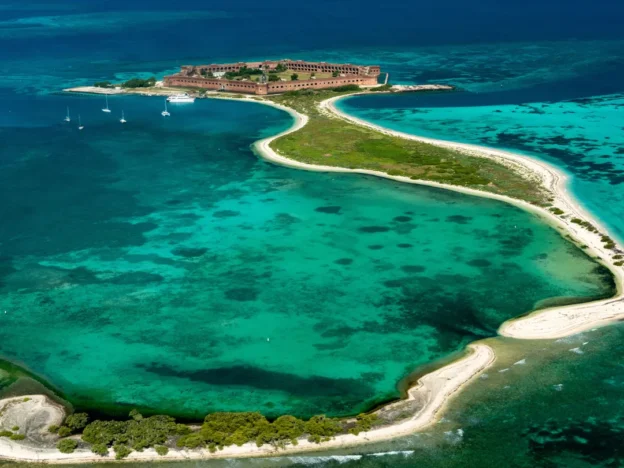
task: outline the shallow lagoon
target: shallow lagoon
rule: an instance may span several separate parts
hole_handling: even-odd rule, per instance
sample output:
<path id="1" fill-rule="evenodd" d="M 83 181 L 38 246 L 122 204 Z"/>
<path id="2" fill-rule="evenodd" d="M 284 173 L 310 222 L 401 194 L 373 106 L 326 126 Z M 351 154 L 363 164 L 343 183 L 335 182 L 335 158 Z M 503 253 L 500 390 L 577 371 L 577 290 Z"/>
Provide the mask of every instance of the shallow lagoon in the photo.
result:
<path id="1" fill-rule="evenodd" d="M 530 101 L 524 104 L 523 98 L 538 98 L 539 93 L 516 90 L 514 91 L 482 95 L 471 93 L 456 93 L 432 95 L 392 95 L 349 98 L 340 102 L 341 109 L 356 116 L 389 128 L 426 137 L 458 141 L 508 149 L 541 158 L 558 166 L 573 176 L 571 187 L 577 198 L 620 238 L 624 240 L 624 220 L 622 209 L 624 201 L 624 130 L 624 94 L 615 94 L 553 102 Z M 600 87 L 605 82 L 598 80 L 593 86 Z"/>
<path id="2" fill-rule="evenodd" d="M 101 98 L 79 96 L 38 97 L 26 108 L 18 96 L 7 104 L 16 111 L 3 121 L 0 196 L 9 202 L 2 206 L 0 289 L 1 299 L 0 355 L 21 363 L 56 386 L 78 407 L 114 413 L 134 406 L 193 418 L 215 410 L 258 410 L 268 415 L 354 414 L 384 400 L 398 397 L 397 383 L 417 367 L 457 352 L 474 339 L 491 336 L 503 320 L 527 312 L 550 297 L 556 302 L 609 295 L 611 280 L 600 267 L 534 216 L 496 201 L 354 175 L 318 174 L 278 167 L 256 159 L 249 147 L 254 140 L 287 127 L 291 118 L 278 110 L 248 103 L 208 100 L 172 109 L 172 119 L 161 119 L 162 99 L 137 97 L 111 98 L 112 116 L 100 112 Z M 61 122 L 68 103 L 74 115 L 80 111 L 85 130 Z M 128 123 L 123 126 L 117 120 L 123 107 Z"/>

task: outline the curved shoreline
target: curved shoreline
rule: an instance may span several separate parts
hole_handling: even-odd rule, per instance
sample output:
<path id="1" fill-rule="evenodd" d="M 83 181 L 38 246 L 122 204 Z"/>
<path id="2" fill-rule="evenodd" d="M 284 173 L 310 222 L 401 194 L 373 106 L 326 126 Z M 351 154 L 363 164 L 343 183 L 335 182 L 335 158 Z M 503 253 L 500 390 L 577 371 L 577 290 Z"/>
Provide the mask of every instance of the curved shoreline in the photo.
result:
<path id="1" fill-rule="evenodd" d="M 543 161 L 505 151 L 475 145 L 425 138 L 388 129 L 354 117 L 337 109 L 334 102 L 347 96 L 339 96 L 320 102 L 321 109 L 334 116 L 388 135 L 422 142 L 466 153 L 476 157 L 489 158 L 512 167 L 517 171 L 546 187 L 554 196 L 553 205 L 565 212 L 564 217 L 560 217 L 545 209 L 515 198 L 458 186 L 422 180 L 415 180 L 401 176 L 393 176 L 383 172 L 364 169 L 352 169 L 302 163 L 279 154 L 269 146 L 274 139 L 303 128 L 308 118 L 292 109 L 272 103 L 268 104 L 288 111 L 295 119 L 295 123 L 290 129 L 277 135 L 258 141 L 254 146 L 261 156 L 273 162 L 295 168 L 314 171 L 368 174 L 402 182 L 441 188 L 472 195 L 504 201 L 531 213 L 557 228 L 579 245 L 586 246 L 585 250 L 611 271 L 615 278 L 616 294 L 612 298 L 578 304 L 541 309 L 519 318 L 509 319 L 498 328 L 499 335 L 521 339 L 556 339 L 624 319 L 624 273 L 621 267 L 615 266 L 612 257 L 613 251 L 605 248 L 601 239 L 601 233 L 608 233 L 607 229 L 580 206 L 567 189 L 568 176 L 558 169 Z M 589 222 L 598 229 L 599 233 L 592 233 L 578 224 L 570 221 L 575 218 Z M 615 251 L 622 251 L 621 247 L 616 244 Z"/>
<path id="2" fill-rule="evenodd" d="M 365 169 L 351 169 L 302 163 L 279 154 L 270 147 L 271 142 L 282 136 L 300 129 L 308 122 L 308 117 L 290 108 L 264 99 L 232 98 L 236 100 L 265 104 L 288 112 L 296 120 L 289 129 L 256 142 L 253 146 L 259 155 L 269 161 L 299 169 L 324 172 L 337 172 L 367 174 L 408 183 L 437 187 L 467 194 L 505 201 L 532 213 L 587 246 L 587 250 L 597 257 L 614 274 L 618 294 L 610 299 L 540 310 L 524 317 L 507 321 L 499 329 L 499 334 L 515 338 L 536 339 L 550 339 L 571 335 L 596 326 L 604 325 L 624 317 L 624 276 L 620 268 L 613 265 L 612 252 L 604 248 L 599 236 L 566 219 L 575 217 L 588 221 L 605 233 L 606 229 L 581 208 L 566 189 L 567 176 L 547 163 L 504 151 L 477 146 L 430 139 L 393 131 L 353 117 L 336 109 L 334 104 L 341 96 L 321 102 L 321 108 L 339 118 L 368 127 L 385 134 L 416 140 L 464 152 L 477 157 L 485 157 L 510 166 L 548 188 L 555 196 L 554 205 L 566 211 L 566 218 L 561 218 L 544 209 L 513 198 L 458 186 L 416 180 Z M 158 456 L 152 448 L 140 453 L 133 452 L 126 461 L 187 460 L 245 457 L 263 457 L 357 446 L 404 436 L 427 427 L 435 422 L 450 398 L 492 364 L 497 359 L 491 347 L 481 343 L 474 343 L 468 346 L 470 354 L 419 378 L 416 386 L 409 388 L 407 398 L 383 407 L 390 408 L 402 402 L 417 400 L 424 402 L 422 408 L 405 421 L 372 430 L 360 436 L 345 434 L 319 445 L 301 439 L 297 445 L 278 451 L 270 446 L 257 447 L 251 443 L 240 447 L 230 446 L 215 454 L 205 450 L 183 450 L 173 449 L 165 456 Z M 37 448 L 0 438 L 0 459 L 54 463 L 89 463 L 113 460 L 113 456 L 99 457 L 84 449 L 65 455 L 53 448 Z M 233 99 L 223 96 L 214 96 L 223 99 Z"/>
<path id="3" fill-rule="evenodd" d="M 318 444 L 300 439 L 297 446 L 289 445 L 280 451 L 269 445 L 257 446 L 251 442 L 240 446 L 229 446 L 212 454 L 207 449 L 195 449 L 191 450 L 171 449 L 166 456 L 158 456 L 154 449 L 147 449 L 142 452 L 133 452 L 122 461 L 155 461 L 194 460 L 245 457 L 267 457 L 306 452 L 312 452 L 349 447 L 383 441 L 411 434 L 434 423 L 440 411 L 445 407 L 451 396 L 457 393 L 461 388 L 491 365 L 495 359 L 495 354 L 491 347 L 484 344 L 476 343 L 468 346 L 470 354 L 424 376 L 418 380 L 418 384 L 409 390 L 407 399 L 402 401 L 425 401 L 422 409 L 403 422 L 371 430 L 360 435 L 344 434 L 336 436 L 329 441 Z M 0 460 L 5 459 L 53 464 L 66 463 L 89 463 L 110 461 L 114 459 L 111 449 L 108 456 L 102 457 L 84 449 L 80 449 L 70 454 L 64 454 L 53 448 L 37 448 L 18 443 L 6 438 L 0 438 Z M 0 400 L 1 408 L 7 400 Z"/>

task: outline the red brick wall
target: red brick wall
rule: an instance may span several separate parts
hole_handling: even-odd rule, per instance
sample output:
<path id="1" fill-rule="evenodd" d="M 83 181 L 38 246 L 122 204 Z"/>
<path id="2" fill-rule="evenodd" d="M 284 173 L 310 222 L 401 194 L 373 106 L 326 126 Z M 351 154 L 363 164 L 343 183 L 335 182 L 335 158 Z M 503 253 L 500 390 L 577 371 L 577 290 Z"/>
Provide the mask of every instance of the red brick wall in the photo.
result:
<path id="1" fill-rule="evenodd" d="M 164 82 L 165 86 L 196 87 L 212 90 L 221 90 L 229 92 L 237 92 L 251 94 L 273 94 L 302 89 L 323 89 L 353 84 L 363 86 L 377 85 L 377 76 L 350 76 L 322 79 L 316 79 L 296 81 L 287 81 L 271 82 L 264 84 L 248 81 L 239 81 L 219 79 L 209 79 L 197 77 L 191 77 L 177 74 L 165 77 Z"/>

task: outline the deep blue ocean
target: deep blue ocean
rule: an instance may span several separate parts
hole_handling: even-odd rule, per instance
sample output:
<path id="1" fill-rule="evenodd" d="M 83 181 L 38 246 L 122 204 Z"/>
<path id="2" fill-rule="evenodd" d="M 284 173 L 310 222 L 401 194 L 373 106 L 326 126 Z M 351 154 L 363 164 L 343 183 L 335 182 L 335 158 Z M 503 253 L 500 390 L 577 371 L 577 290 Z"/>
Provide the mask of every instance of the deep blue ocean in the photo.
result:
<path id="1" fill-rule="evenodd" d="M 184 64 L 269 58 L 285 58 L 379 64 L 394 83 L 451 83 L 460 89 L 456 93 L 350 98 L 343 109 L 382 125 L 425 136 L 502 147 L 548 160 L 573 175 L 573 192 L 621 238 L 624 233 L 624 1 L 495 1 L 397 2 L 327 1 L 287 3 L 282 1 L 185 2 L 100 0 L 87 2 L 3 0 L 0 4 L 0 180 L 0 305 L 21 312 L 0 321 L 1 354 L 51 380 L 85 407 L 97 407 L 85 394 L 125 408 L 138 403 L 185 415 L 214 407 L 222 385 L 234 385 L 226 400 L 228 408 L 245 409 L 245 397 L 268 413 L 298 409 L 307 415 L 322 407 L 326 394 L 306 393 L 311 383 L 333 389 L 331 413 L 351 413 L 355 402 L 396 397 L 394 381 L 418 365 L 462 349 L 467 342 L 492 335 L 505 300 L 522 291 L 511 315 L 521 314 L 544 297 L 600 294 L 605 291 L 587 258 L 582 262 L 538 225 L 519 234 L 507 231 L 506 221 L 524 216 L 495 204 L 362 178 L 331 179 L 319 189 L 318 175 L 277 168 L 255 160 L 248 147 L 253 140 L 284 128 L 290 120 L 279 112 L 241 103 L 197 104 L 170 124 L 153 121 L 161 106 L 154 99 L 112 98 L 115 116 L 107 121 L 98 98 L 63 95 L 61 89 L 101 81 L 166 75 Z M 621 449 L 624 385 L 622 327 L 613 327 L 568 341 L 520 343 L 497 339 L 502 362 L 452 405 L 445 421 L 423 434 L 367 450 L 395 454 L 362 458 L 359 451 L 318 458 L 280 459 L 280 466 L 498 466 L 513 459 L 513 466 L 618 466 L 624 459 Z M 474 214 L 474 224 L 450 223 L 443 230 L 453 242 L 453 264 L 464 262 L 464 277 L 443 272 L 446 250 L 429 246 L 418 261 L 402 267 L 426 268 L 430 288 L 388 293 L 377 303 L 375 277 L 390 281 L 400 258 L 414 259 L 397 248 L 434 236 L 437 205 L 442 212 L 461 209 Z M 353 289 L 371 315 L 386 306 L 376 325 L 357 309 L 342 317 L 347 325 L 331 329 L 316 309 L 297 305 L 322 296 L 340 315 L 350 300 L 334 284 L 356 284 L 359 271 L 371 281 Z M 409 231 L 387 219 L 389 234 L 358 247 L 352 232 L 362 220 L 375 221 L 390 207 L 403 217 L 412 203 L 422 210 L 421 230 Z M 498 273 L 475 271 L 470 254 L 508 267 L 511 260 L 521 273 L 492 292 Z M 212 300 L 232 281 L 248 283 L 231 291 L 232 304 L 218 296 L 220 316 L 195 326 L 205 310 L 196 307 L 196 298 Z M 515 250 L 496 260 L 488 236 L 468 246 L 463 241 L 486 229 L 507 235 Z M 550 421 L 549 430 L 566 437 L 541 449 L 529 443 L 526 430 Z M 293 312 L 319 335 L 303 338 L 281 315 Z M 407 303 L 432 311 L 429 317 L 392 315 Z M 70 105 L 74 124 L 79 112 L 87 128 L 81 134 L 61 122 Z M 366 392 L 343 399 L 344 390 L 363 377 L 371 383 Z M 410 349 L 410 336 L 436 329 L 435 338 Z M 333 375 L 319 376 L 340 349 L 344 359 Z M 134 314 L 153 306 L 148 334 Z M 266 348 L 267 336 L 291 361 L 282 363 Z M 122 106 L 131 125 L 119 133 L 116 120 Z M 341 205 L 340 223 L 318 208 Z M 574 438 L 580 430 L 592 444 L 607 441 L 596 451 Z M 169 322 L 170 311 L 188 311 L 187 322 Z M 277 345 L 276 330 L 287 325 L 289 339 Z M 393 326 L 398 318 L 419 323 L 414 329 Z M 148 386 L 148 373 L 173 385 Z M 188 407 L 183 409 L 173 397 L 182 387 Z M 227 352 L 235 347 L 247 350 L 247 361 Z M 206 359 L 223 367 L 207 372 L 200 367 Z M 257 387 L 245 394 L 251 368 Z M 568 350 L 590 341 L 583 356 Z M 304 241 L 314 244 L 310 253 L 296 250 Z M 105 390 L 89 386 L 105 375 Z M 216 329 L 227 329 L 226 339 L 214 339 Z M 365 249 L 369 262 L 365 268 L 357 263 Z M 293 276 L 302 280 L 300 289 L 290 287 Z M 292 296 L 288 305 L 270 297 Z M 69 349 L 50 354 L 61 341 Z M 528 355 L 528 366 L 511 366 Z M 307 236 L 299 223 L 320 234 Z M 391 366 L 387 357 L 376 350 L 392 350 Z M 188 169 L 178 178 L 171 177 L 181 166 Z M 550 248 L 547 262 L 539 249 Z"/>

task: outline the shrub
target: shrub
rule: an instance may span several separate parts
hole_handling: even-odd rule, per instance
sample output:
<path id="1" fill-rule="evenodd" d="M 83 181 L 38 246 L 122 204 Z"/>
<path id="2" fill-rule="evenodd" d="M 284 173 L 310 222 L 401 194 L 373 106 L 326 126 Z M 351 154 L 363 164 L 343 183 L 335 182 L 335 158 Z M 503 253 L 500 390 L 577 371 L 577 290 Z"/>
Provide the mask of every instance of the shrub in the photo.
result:
<path id="1" fill-rule="evenodd" d="M 329 440 L 329 439 L 342 431 L 342 426 L 338 420 L 327 417 L 323 415 L 315 416 L 305 423 L 305 431 L 308 435 L 308 440 L 311 442 L 318 443 Z"/>
<path id="2" fill-rule="evenodd" d="M 134 409 L 130 411 L 129 416 L 131 418 L 134 420 L 139 421 L 143 419 L 143 416 L 135 409 Z"/>
<path id="3" fill-rule="evenodd" d="M 27 437 L 23 434 L 19 434 L 15 433 L 10 436 L 11 441 L 12 440 L 17 441 L 23 440 Z"/>
<path id="4" fill-rule="evenodd" d="M 549 207 L 549 211 L 556 215 L 560 215 L 564 214 L 564 211 L 558 208 L 554 207 L 550 208 Z"/>
<path id="5" fill-rule="evenodd" d="M 20 427 L 18 426 L 14 426 L 10 429 L 13 431 L 19 431 Z"/>
<path id="6" fill-rule="evenodd" d="M 10 431 L 6 430 L 2 430 L 1 432 L 0 430 L 0 437 L 10 437 L 14 434 Z"/>
<path id="7" fill-rule="evenodd" d="M 202 447 L 205 445 L 205 441 L 201 435 L 197 433 L 193 433 L 180 437 L 177 442 L 177 447 L 194 448 Z"/>
<path id="8" fill-rule="evenodd" d="M 360 86 L 355 84 L 349 84 L 347 85 L 340 86 L 332 88 L 331 89 L 332 91 L 337 92 L 350 92 L 357 91 L 361 90 Z"/>
<path id="9" fill-rule="evenodd" d="M 268 81 L 271 82 L 280 81 L 280 77 L 275 74 L 269 74 Z"/>
<path id="10" fill-rule="evenodd" d="M 297 73 L 293 73 L 290 78 L 291 78 L 292 81 L 294 81 L 298 80 L 299 76 Z"/>
<path id="11" fill-rule="evenodd" d="M 332 77 L 338 77 L 340 74 L 340 72 L 338 71 L 333 71 L 332 73 Z"/>
<path id="12" fill-rule="evenodd" d="M 376 414 L 366 414 L 362 413 L 357 416 L 355 426 L 350 429 L 349 432 L 357 436 L 360 432 L 368 432 L 376 422 L 378 418 Z"/>
<path id="13" fill-rule="evenodd" d="M 74 413 L 74 414 L 67 416 L 65 420 L 64 425 L 68 427 L 72 432 L 76 432 L 86 427 L 89 418 L 87 413 Z"/>
<path id="14" fill-rule="evenodd" d="M 59 430 L 59 426 L 57 425 L 51 425 L 50 427 L 49 425 L 48 432 L 49 432 L 53 434 L 57 434 Z"/>
<path id="15" fill-rule="evenodd" d="M 618 261 L 613 263 L 615 264 L 613 265 L 618 266 L 622 266 L 624 265 L 624 261 Z"/>
<path id="16" fill-rule="evenodd" d="M 614 255 L 612 258 L 616 260 L 624 258 L 623 255 L 617 254 L 618 255 Z"/>
<path id="17" fill-rule="evenodd" d="M 156 447 L 155 445 L 155 450 L 158 455 L 163 456 L 167 455 L 169 451 L 168 447 L 161 445 L 157 445 Z"/>
<path id="18" fill-rule="evenodd" d="M 369 87 L 369 91 L 375 92 L 379 92 L 388 91 L 392 89 L 392 85 L 388 84 L 387 84 L 379 86 L 370 88 Z"/>
<path id="19" fill-rule="evenodd" d="M 133 78 L 125 82 L 120 85 L 124 88 L 142 88 L 151 87 L 155 85 L 156 80 L 155 76 L 147 79 Z"/>
<path id="20" fill-rule="evenodd" d="M 131 452 L 132 454 L 132 449 L 125 445 L 121 444 L 116 444 L 112 447 L 115 452 L 115 459 L 120 460 L 127 457 Z"/>
<path id="21" fill-rule="evenodd" d="M 107 456 L 108 454 L 108 446 L 104 444 L 95 444 L 91 446 L 91 451 L 96 454 L 102 456 Z"/>
<path id="22" fill-rule="evenodd" d="M 82 434 L 82 440 L 91 444 L 101 444 L 110 445 L 125 434 L 127 426 L 127 422 L 119 421 L 104 421 L 96 420 L 86 426 Z"/>
<path id="23" fill-rule="evenodd" d="M 72 430 L 69 427 L 65 426 L 61 426 L 58 430 L 58 435 L 61 437 L 66 437 L 72 434 Z"/>
<path id="24" fill-rule="evenodd" d="M 58 442 L 57 447 L 58 450 L 63 453 L 73 453 L 76 448 L 77 448 L 78 444 L 76 440 L 70 439 L 65 439 Z"/>

